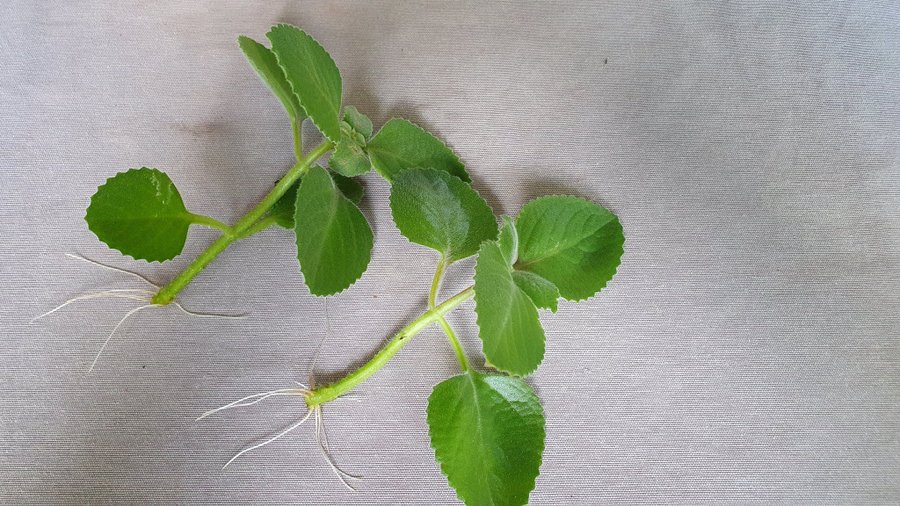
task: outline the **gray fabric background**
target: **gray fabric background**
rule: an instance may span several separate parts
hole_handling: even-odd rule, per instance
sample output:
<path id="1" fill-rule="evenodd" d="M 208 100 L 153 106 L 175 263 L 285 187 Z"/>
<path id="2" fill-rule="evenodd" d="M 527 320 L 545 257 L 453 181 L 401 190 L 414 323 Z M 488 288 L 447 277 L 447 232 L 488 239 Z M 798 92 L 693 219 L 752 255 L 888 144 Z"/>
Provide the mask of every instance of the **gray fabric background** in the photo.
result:
<path id="1" fill-rule="evenodd" d="M 251 312 L 244 321 L 195 319 L 171 310 L 146 311 L 125 325 L 91 375 L 85 371 L 109 330 L 132 304 L 113 301 L 83 302 L 29 326 L 28 319 L 87 289 L 141 286 L 129 279 L 62 256 L 72 251 L 167 281 L 216 236 L 210 229 L 192 229 L 184 256 L 162 265 L 131 261 L 100 244 L 81 221 L 89 196 L 106 178 L 131 166 L 151 165 L 169 172 L 190 208 L 232 222 L 255 203 L 292 161 L 289 130 L 279 105 L 250 70 L 234 41 L 239 33 L 261 38 L 270 25 L 283 20 L 303 26 L 328 48 L 344 74 L 345 97 L 380 124 L 393 115 L 407 117 L 435 131 L 461 154 L 481 191 L 498 212 L 514 213 L 532 197 L 564 191 L 606 204 L 620 216 L 628 238 L 620 272 L 600 297 L 543 316 L 549 340 L 545 362 L 531 381 L 546 405 L 547 446 L 533 504 L 675 503 L 900 503 L 900 4 L 577 2 L 544 3 L 368 2 L 4 2 L 0 6 L 0 231 L 0 503 L 164 503 L 455 504 L 430 450 L 423 410 L 432 385 L 456 372 L 451 350 L 437 330 L 425 331 L 364 387 L 361 402 L 335 402 L 326 413 L 335 459 L 349 471 L 366 476 L 355 495 L 342 488 L 317 450 L 309 426 L 220 470 L 234 452 L 284 428 L 304 412 L 298 399 L 283 398 L 195 423 L 193 418 L 210 407 L 307 378 L 311 357 L 326 334 L 315 369 L 326 380 L 368 358 L 392 332 L 421 311 L 435 256 L 401 238 L 390 220 L 386 184 L 371 173 L 364 208 L 377 233 L 370 270 L 351 290 L 326 302 L 309 296 L 297 272 L 291 235 L 273 230 L 231 248 L 184 292 L 180 300 L 193 310 Z M 452 318 L 473 358 L 480 348 L 470 304 Z M 461 289 L 471 274 L 471 261 L 452 270 L 445 293 Z"/>

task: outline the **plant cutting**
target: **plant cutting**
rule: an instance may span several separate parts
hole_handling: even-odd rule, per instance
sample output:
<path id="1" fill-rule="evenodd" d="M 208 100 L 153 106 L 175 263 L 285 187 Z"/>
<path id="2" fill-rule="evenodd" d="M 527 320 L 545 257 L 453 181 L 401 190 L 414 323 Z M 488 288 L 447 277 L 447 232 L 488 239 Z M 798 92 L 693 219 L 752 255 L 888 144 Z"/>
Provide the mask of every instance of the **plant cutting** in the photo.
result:
<path id="1" fill-rule="evenodd" d="M 182 289 L 229 245 L 275 225 L 294 230 L 300 269 L 311 294 L 324 297 L 345 290 L 361 276 L 369 263 L 373 241 L 371 227 L 356 205 L 362 190 L 354 178 L 373 169 L 391 185 L 390 208 L 396 228 L 411 242 L 436 252 L 435 273 L 426 293 L 427 306 L 364 365 L 339 380 L 326 385 L 304 384 L 248 396 L 203 414 L 200 419 L 230 409 L 254 405 L 275 396 L 301 396 L 307 412 L 298 422 L 272 437 L 243 450 L 226 463 L 279 439 L 314 417 L 317 440 L 330 465 L 346 486 L 353 477 L 340 470 L 329 454 L 322 418 L 324 406 L 345 396 L 389 363 L 418 333 L 435 325 L 442 330 L 455 354 L 461 372 L 433 387 L 425 416 L 437 463 L 460 499 L 467 504 L 526 504 L 540 470 L 545 440 L 545 419 L 540 400 L 524 378 L 535 372 L 543 360 L 547 344 L 539 311 L 557 312 L 559 300 L 578 302 L 594 296 L 613 278 L 623 253 L 624 233 L 614 213 L 579 196 L 549 195 L 527 202 L 515 217 L 496 217 L 487 202 L 472 188 L 467 170 L 456 154 L 436 137 L 408 121 L 392 118 L 375 133 L 372 123 L 355 108 L 341 106 L 341 76 L 329 54 L 310 35 L 291 25 L 277 25 L 267 34 L 271 48 L 243 36 L 238 42 L 251 64 L 286 109 L 294 133 L 297 161 L 260 203 L 232 226 L 187 210 L 172 181 L 163 172 L 149 168 L 132 169 L 109 179 L 93 196 L 86 218 L 89 227 L 105 244 L 139 260 L 164 261 L 180 254 L 191 224 L 218 228 L 223 235 L 171 282 L 155 291 L 103 291 L 92 298 L 126 296 L 147 302 L 136 310 L 172 304 Z M 446 317 L 473 299 L 484 367 L 475 366 Z M 475 256 L 472 286 L 442 299 L 441 280 L 460 260 Z M 308 117 L 323 135 L 325 141 L 305 154 L 301 152 L 300 124 Z M 330 153 L 326 166 L 316 161 Z"/>

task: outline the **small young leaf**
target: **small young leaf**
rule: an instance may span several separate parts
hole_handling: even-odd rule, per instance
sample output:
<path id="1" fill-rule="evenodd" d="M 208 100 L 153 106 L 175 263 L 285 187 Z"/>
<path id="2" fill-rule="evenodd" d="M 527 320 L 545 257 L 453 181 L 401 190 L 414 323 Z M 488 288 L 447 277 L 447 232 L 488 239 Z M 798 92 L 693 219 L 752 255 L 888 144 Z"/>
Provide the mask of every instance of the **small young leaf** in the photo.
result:
<path id="1" fill-rule="evenodd" d="M 85 218 L 89 228 L 103 242 L 112 248 L 132 257 L 149 261 L 164 261 L 176 257 L 183 249 L 190 224 L 196 221 L 196 216 L 188 212 L 176 187 L 166 174 L 156 169 L 145 168 L 131 169 L 108 179 L 92 197 Z"/>
<path id="2" fill-rule="evenodd" d="M 437 250 L 451 263 L 475 254 L 483 241 L 496 239 L 497 233 L 497 224 L 491 209 L 481 196 L 467 183 L 445 171 L 418 168 L 405 170 L 395 176 L 391 190 L 390 202 L 393 218 L 400 232 L 411 241 Z"/>
<path id="3" fill-rule="evenodd" d="M 427 419 L 432 448 L 443 472 L 461 500 L 470 505 L 508 505 L 513 506 L 526 504 L 540 469 L 545 437 L 545 424 L 542 406 L 531 388 L 522 379 L 493 375 L 484 375 L 471 371 L 443 381 L 435 387 L 428 400 Z"/>
<path id="4" fill-rule="evenodd" d="M 270 49 L 250 38 L 245 36 L 240 36 L 238 40 L 241 49 L 256 72 L 282 104 L 291 120 L 298 123 L 305 119 L 305 113 L 285 76 L 284 71 L 278 63 L 275 55 Z"/>
<path id="5" fill-rule="evenodd" d="M 545 343 L 545 337 L 534 301 L 514 281 L 512 270 L 497 243 L 492 241 L 485 241 L 480 248 L 474 276 L 475 308 L 484 355 L 495 368 L 512 374 L 524 376 L 534 371 L 543 359 Z"/>
<path id="6" fill-rule="evenodd" d="M 549 196 L 533 200 L 524 206 L 517 219 L 516 226 L 519 236 L 519 257 L 515 266 L 517 270 L 530 271 L 555 284 L 563 298 L 575 301 L 586 299 L 601 290 L 614 275 L 623 251 L 624 237 L 621 225 L 615 215 L 601 206 L 580 198 L 569 196 Z"/>
<path id="7" fill-rule="evenodd" d="M 306 113 L 325 137 L 335 143 L 340 141 L 340 114 L 342 85 L 339 70 L 330 56 L 317 41 L 300 29 L 290 25 L 282 24 L 273 27 L 267 36 L 272 43 L 272 49 L 280 66 L 284 69 L 285 75 Z"/>
<path id="8" fill-rule="evenodd" d="M 313 167 L 303 179 L 297 192 L 294 217 L 298 259 L 306 284 L 312 294 L 322 296 L 338 293 L 353 284 L 365 271 L 370 259 L 373 242 L 373 233 L 366 219 L 357 207 L 343 195 L 328 172 L 320 167 Z"/>
<path id="9" fill-rule="evenodd" d="M 349 124 L 352 129 L 362 135 L 366 141 L 371 138 L 373 131 L 373 125 L 370 119 L 352 106 L 346 106 L 344 109 L 344 121 Z"/>
<path id="10" fill-rule="evenodd" d="M 511 267 L 517 261 L 518 255 L 518 236 L 513 219 L 507 216 L 503 216 L 501 229 L 499 230 L 498 244 L 503 254 Z"/>
<path id="11" fill-rule="evenodd" d="M 442 170 L 454 175 L 466 182 L 471 181 L 464 166 L 455 153 L 440 140 L 416 125 L 406 120 L 396 118 L 389 120 L 368 143 L 367 150 L 374 167 L 386 180 L 390 181 L 403 170 L 418 167 Z"/>
<path id="12" fill-rule="evenodd" d="M 275 219 L 277 225 L 289 229 L 294 229 L 294 222 L 296 195 L 301 182 L 297 181 L 272 207 L 268 213 Z M 360 203 L 364 195 L 364 190 L 361 184 L 355 179 L 345 177 L 338 174 L 330 173 L 340 191 L 352 202 L 357 205 Z"/>
<path id="13" fill-rule="evenodd" d="M 548 309 L 553 312 L 557 312 L 557 307 L 559 295 L 559 291 L 557 287 L 547 280 L 531 272 L 525 271 L 514 271 L 512 274 L 513 280 L 520 289 L 527 294 L 538 308 Z"/>
<path id="14" fill-rule="evenodd" d="M 329 160 L 329 167 L 338 174 L 349 177 L 354 177 L 368 172 L 371 168 L 371 163 L 365 150 L 365 145 L 360 142 L 365 140 L 354 138 L 358 136 L 361 139 L 362 135 L 352 130 L 350 126 L 345 122 L 341 123 L 347 127 L 342 129 L 341 141 L 337 144 L 334 152 Z"/>

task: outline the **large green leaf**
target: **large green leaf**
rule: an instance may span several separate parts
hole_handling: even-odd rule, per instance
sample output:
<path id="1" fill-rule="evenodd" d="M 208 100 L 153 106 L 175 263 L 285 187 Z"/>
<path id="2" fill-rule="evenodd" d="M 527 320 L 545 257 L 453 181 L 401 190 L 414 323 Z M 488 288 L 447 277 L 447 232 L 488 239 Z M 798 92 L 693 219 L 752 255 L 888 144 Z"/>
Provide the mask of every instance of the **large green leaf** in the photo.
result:
<path id="1" fill-rule="evenodd" d="M 92 197 L 85 218 L 89 228 L 103 242 L 112 248 L 132 257 L 149 261 L 162 261 L 171 259 L 180 254 L 186 241 L 189 225 L 198 221 L 199 216 L 188 212 L 176 187 L 166 174 L 156 169 L 143 167 L 122 172 L 107 180 Z"/>
<path id="2" fill-rule="evenodd" d="M 340 114 L 342 85 L 339 70 L 330 56 L 318 42 L 299 28 L 289 25 L 281 24 L 273 27 L 267 36 L 272 43 L 272 50 L 306 113 L 326 138 L 337 144 L 340 139 Z"/>
<path id="3" fill-rule="evenodd" d="M 274 204 L 269 213 L 275 220 L 277 225 L 289 229 L 294 229 L 294 221 L 296 197 L 297 191 L 302 181 L 298 181 Z M 355 179 L 342 176 L 331 172 L 331 176 L 340 191 L 352 202 L 358 205 L 361 201 L 364 195 L 364 190 L 361 184 Z"/>
<path id="4" fill-rule="evenodd" d="M 495 218 L 489 206 L 469 184 L 447 172 L 429 168 L 423 169 L 406 169 L 395 176 L 392 184 L 390 202 L 393 218 L 400 232 L 411 241 L 438 250 L 450 263 L 475 254 L 483 241 L 495 239 L 498 231 Z"/>
<path id="5" fill-rule="evenodd" d="M 475 308 L 484 355 L 495 368 L 516 375 L 526 375 L 534 371 L 543 359 L 545 344 L 545 337 L 535 304 L 526 292 L 522 290 L 513 278 L 513 272 L 496 241 L 486 241 L 480 247 L 474 275 Z"/>
<path id="6" fill-rule="evenodd" d="M 353 284 L 365 271 L 370 260 L 373 243 L 372 231 L 366 219 L 357 207 L 345 197 L 326 170 L 320 167 L 314 167 L 304 177 L 297 192 L 294 217 L 298 259 L 307 285 L 312 294 L 322 296 L 338 293 Z"/>
<path id="7" fill-rule="evenodd" d="M 576 301 L 591 297 L 603 288 L 614 275 L 623 252 L 624 237 L 622 227 L 614 214 L 601 206 L 580 198 L 569 196 L 549 196 L 534 200 L 525 205 L 518 217 L 516 227 L 519 237 L 519 257 L 514 268 L 535 273 L 556 285 L 562 297 Z"/>
<path id="8" fill-rule="evenodd" d="M 305 113 L 285 76 L 284 71 L 278 62 L 274 52 L 265 46 L 246 36 L 240 36 L 238 39 L 240 47 L 253 68 L 262 80 L 279 100 L 282 104 L 292 122 L 300 123 L 305 117 Z"/>
<path id="9" fill-rule="evenodd" d="M 390 181 L 403 170 L 418 167 L 442 170 L 454 175 L 467 182 L 471 181 L 464 166 L 455 153 L 440 140 L 418 126 L 406 120 L 396 118 L 388 121 L 368 143 L 367 150 L 373 165 L 384 178 Z"/>
<path id="10" fill-rule="evenodd" d="M 522 380 L 510 377 L 480 374 L 472 371 L 446 380 L 436 386 L 429 398 L 427 414 L 431 444 L 443 472 L 461 500 L 470 505 L 516 506 L 526 504 L 541 465 L 545 436 L 545 423 L 541 403 L 531 388 Z"/>

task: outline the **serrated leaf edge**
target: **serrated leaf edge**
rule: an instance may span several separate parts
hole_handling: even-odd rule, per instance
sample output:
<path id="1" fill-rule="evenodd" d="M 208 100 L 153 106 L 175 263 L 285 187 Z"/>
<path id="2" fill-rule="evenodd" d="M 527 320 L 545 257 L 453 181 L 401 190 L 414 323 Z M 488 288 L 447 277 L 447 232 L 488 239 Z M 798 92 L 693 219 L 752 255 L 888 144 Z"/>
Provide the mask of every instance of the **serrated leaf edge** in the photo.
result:
<path id="1" fill-rule="evenodd" d="M 280 23 L 271 27 L 266 34 L 266 38 L 275 28 L 282 27 L 286 27 L 298 30 L 309 37 L 315 44 L 319 46 L 334 64 L 342 83 L 341 88 L 341 104 L 338 105 L 337 112 L 338 124 L 341 119 L 340 112 L 342 111 L 343 83 L 343 78 L 336 63 L 328 52 L 312 35 L 298 27 L 287 23 Z M 340 139 L 333 139 L 325 133 L 319 124 L 306 110 L 291 80 L 285 77 L 292 91 L 297 98 L 298 102 L 306 114 L 306 117 L 310 119 L 323 136 L 336 145 Z M 272 52 L 276 55 L 276 60 L 287 77 L 287 69 L 281 61 L 276 52 L 272 48 Z"/>
<path id="2" fill-rule="evenodd" d="M 375 139 L 387 124 L 394 120 L 400 120 L 408 123 L 425 133 L 436 139 L 452 154 L 454 158 L 463 168 L 463 173 L 467 176 L 468 180 L 460 178 L 462 180 L 467 183 L 471 184 L 471 178 L 468 173 L 465 163 L 461 159 L 452 147 L 447 144 L 444 140 L 425 129 L 411 120 L 401 117 L 392 117 L 385 121 L 382 125 L 372 136 L 368 142 L 366 148 L 371 143 L 371 139 Z M 375 166 L 376 171 L 386 180 L 391 181 Z M 451 173 L 451 175 L 456 175 Z"/>
<path id="3" fill-rule="evenodd" d="M 543 464 L 543 454 L 546 447 L 546 419 L 544 407 L 532 386 L 525 382 L 526 385 L 531 389 L 531 393 L 537 401 L 537 403 L 541 410 L 541 417 L 544 421 L 543 432 L 543 436 L 541 439 L 541 447 L 538 456 L 538 473 L 531 482 L 531 486 L 528 490 L 527 497 L 530 498 L 530 494 L 535 490 L 537 478 L 542 474 L 540 470 Z M 429 446 L 434 451 L 435 459 L 442 473 L 460 501 L 465 503 L 465 499 L 461 496 L 458 488 L 454 486 L 445 468 L 446 461 L 438 457 L 438 451 L 433 442 L 430 431 L 431 427 L 428 421 L 428 414 L 431 395 L 426 403 L 426 422 L 429 432 Z M 474 374 L 485 376 L 491 375 L 470 371 L 460 375 Z M 524 379 L 516 377 L 518 379 L 524 382 Z M 456 376 L 452 376 L 449 380 Z"/>
<path id="4" fill-rule="evenodd" d="M 85 215 L 83 218 L 88 227 L 88 230 L 94 234 L 97 239 L 111 249 L 136 261 L 144 261 L 150 263 L 161 263 L 172 260 L 178 256 L 183 252 L 184 245 L 182 245 L 182 250 L 172 258 L 160 259 L 151 259 L 139 258 L 115 248 L 101 238 L 97 232 L 91 228 L 91 224 L 87 219 L 87 212 L 94 203 L 94 199 L 103 187 L 109 184 L 112 180 L 121 175 L 133 171 L 138 171 L 147 170 L 160 173 L 164 175 L 171 181 L 171 177 L 163 171 L 156 168 L 143 166 L 138 168 L 131 167 L 127 170 L 118 172 L 114 175 L 107 178 L 104 183 L 98 186 L 96 191 L 92 194 L 89 205 L 85 211 Z M 183 204 L 183 198 L 173 180 L 172 183 Z M 194 223 L 189 221 L 189 225 Z"/>
<path id="5" fill-rule="evenodd" d="M 523 378 L 530 375 L 537 370 L 542 363 L 546 353 L 546 331 L 543 331 L 543 326 L 540 320 L 540 316 L 539 309 L 530 296 L 513 283 L 517 290 L 523 293 L 528 301 L 534 306 L 539 319 L 539 323 L 542 329 L 544 345 L 544 351 L 540 359 L 536 364 L 534 368 L 523 373 L 519 373 L 507 370 L 492 363 L 489 365 L 497 370 L 514 377 Z M 479 329 L 479 339 L 482 344 L 482 354 L 487 360 L 487 356 L 484 350 L 484 340 L 481 336 L 481 315 L 478 310 L 478 295 L 477 290 L 475 292 L 474 301 L 476 317 L 476 323 Z M 473 286 L 477 286 L 478 268 L 478 264 L 480 260 L 481 247 L 477 255 L 473 278 L 475 282 Z M 483 241 L 482 248 L 485 243 L 497 241 Z"/>
<path id="6" fill-rule="evenodd" d="M 579 200 L 600 207 L 609 212 L 615 217 L 620 229 L 623 240 L 621 247 L 621 253 L 618 255 L 616 264 L 613 268 L 613 274 L 597 291 L 590 295 L 582 298 L 572 299 L 560 295 L 560 298 L 575 303 L 581 302 L 595 297 L 599 295 L 601 291 L 609 285 L 615 277 L 622 262 L 622 258 L 625 252 L 625 245 L 627 238 L 624 233 L 624 229 L 618 215 L 609 209 L 602 205 L 589 199 L 580 196 L 560 194 L 549 194 L 527 201 L 523 208 L 531 203 L 550 198 L 564 198 L 572 200 Z M 521 213 L 521 208 L 520 213 L 516 217 L 516 224 Z"/>

